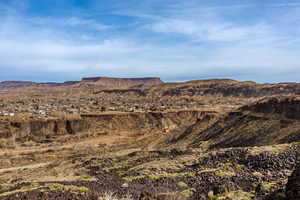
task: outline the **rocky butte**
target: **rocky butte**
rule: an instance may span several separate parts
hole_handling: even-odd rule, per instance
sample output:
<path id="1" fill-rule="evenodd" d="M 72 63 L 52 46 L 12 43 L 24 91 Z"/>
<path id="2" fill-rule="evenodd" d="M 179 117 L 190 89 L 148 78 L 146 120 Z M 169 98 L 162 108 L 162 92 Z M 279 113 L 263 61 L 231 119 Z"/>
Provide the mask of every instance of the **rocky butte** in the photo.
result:
<path id="1" fill-rule="evenodd" d="M 155 85 L 164 83 L 160 78 L 156 77 L 135 78 L 123 78 L 103 77 L 88 77 L 86 78 L 82 78 L 81 83 L 93 83 L 100 86 L 109 87 L 128 87 L 138 85 Z"/>

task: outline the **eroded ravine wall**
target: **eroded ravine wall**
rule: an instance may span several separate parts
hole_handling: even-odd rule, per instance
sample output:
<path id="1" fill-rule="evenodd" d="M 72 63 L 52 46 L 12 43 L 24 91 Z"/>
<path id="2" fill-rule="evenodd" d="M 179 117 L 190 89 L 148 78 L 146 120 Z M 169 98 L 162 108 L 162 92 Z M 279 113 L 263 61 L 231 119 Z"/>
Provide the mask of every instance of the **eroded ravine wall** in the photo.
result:
<path id="1" fill-rule="evenodd" d="M 67 120 L 40 120 L 17 122 L 19 121 L 3 122 L 0 123 L 0 140 L 13 138 L 17 141 L 23 142 L 21 141 L 31 140 L 38 141 L 57 136 L 67 134 L 75 134 L 87 132 L 106 132 L 109 134 L 120 133 L 126 132 L 135 135 L 140 135 L 151 132 L 167 132 L 184 126 L 188 126 L 193 124 L 204 117 L 209 112 L 197 111 L 178 111 L 179 112 L 156 113 L 158 112 L 140 113 L 128 113 L 106 114 L 96 114 L 90 115 L 86 114 L 81 116 L 81 119 Z"/>

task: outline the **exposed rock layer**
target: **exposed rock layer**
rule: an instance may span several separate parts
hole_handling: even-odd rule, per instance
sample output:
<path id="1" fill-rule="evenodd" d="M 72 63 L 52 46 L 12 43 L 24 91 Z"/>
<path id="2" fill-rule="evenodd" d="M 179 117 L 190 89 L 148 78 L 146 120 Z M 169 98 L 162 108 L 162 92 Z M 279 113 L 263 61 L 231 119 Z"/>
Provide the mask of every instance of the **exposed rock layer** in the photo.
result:
<path id="1" fill-rule="evenodd" d="M 81 119 L 67 120 L 49 120 L 17 122 L 4 122 L 0 123 L 1 130 L 0 134 L 0 138 L 6 139 L 14 137 L 17 141 L 21 141 L 29 139 L 39 141 L 54 136 L 66 134 L 76 134 L 82 132 L 106 132 L 111 135 L 115 133 L 122 134 L 139 135 L 155 133 L 162 133 L 169 132 L 176 129 L 189 126 L 197 122 L 197 120 L 201 119 L 206 116 L 207 112 L 195 111 L 178 111 L 180 112 L 156 113 L 125 113 L 103 114 L 86 114 L 81 116 Z"/>

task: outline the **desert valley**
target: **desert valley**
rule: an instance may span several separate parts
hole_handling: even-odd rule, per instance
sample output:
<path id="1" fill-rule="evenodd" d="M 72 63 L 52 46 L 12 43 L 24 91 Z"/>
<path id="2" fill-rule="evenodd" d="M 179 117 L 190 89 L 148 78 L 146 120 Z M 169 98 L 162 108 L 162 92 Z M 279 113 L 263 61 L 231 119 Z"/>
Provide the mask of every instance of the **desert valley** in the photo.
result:
<path id="1" fill-rule="evenodd" d="M 42 83 L 18 81 L 6 81 L 0 83 L 0 199 L 7 200 L 19 199 L 26 200 L 48 199 L 63 200 L 105 200 L 118 199 L 129 200 L 133 199 L 144 200 L 183 200 L 187 199 L 232 200 L 300 200 L 300 167 L 299 163 L 300 141 L 300 83 L 259 84 L 254 82 L 243 82 L 227 79 L 217 79 L 197 80 L 185 82 L 165 83 L 159 78 L 122 78 L 94 77 L 60 83 Z"/>

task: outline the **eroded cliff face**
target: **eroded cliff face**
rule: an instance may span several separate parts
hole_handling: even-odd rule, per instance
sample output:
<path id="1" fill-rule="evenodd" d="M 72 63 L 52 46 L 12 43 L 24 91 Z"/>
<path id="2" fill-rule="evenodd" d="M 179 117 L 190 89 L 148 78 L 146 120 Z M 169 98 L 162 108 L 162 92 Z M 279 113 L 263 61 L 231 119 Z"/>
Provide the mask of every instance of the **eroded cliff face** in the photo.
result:
<path id="1" fill-rule="evenodd" d="M 9 138 L 13 137 L 17 141 L 32 140 L 39 141 L 51 137 L 59 135 L 68 134 L 73 134 L 88 130 L 87 123 L 83 120 L 77 119 L 79 120 L 44 120 L 38 121 L 12 122 L 2 122 L 0 126 L 2 127 L 1 129 L 0 138 Z"/>
<path id="2" fill-rule="evenodd" d="M 11 122 L 4 122 L 0 123 L 1 130 L 0 137 L 2 139 L 9 139 L 13 138 L 15 141 L 20 142 L 31 140 L 38 142 L 59 136 L 68 134 L 89 133 L 101 133 L 122 135 L 123 134 L 135 136 L 142 136 L 148 134 L 149 137 L 154 134 L 158 134 L 167 133 L 187 127 L 195 123 L 207 115 L 207 112 L 197 111 L 177 111 L 179 112 L 156 113 L 157 112 L 149 113 L 124 113 L 102 114 L 86 114 L 81 116 L 81 119 L 67 120 L 49 120 L 33 121 L 17 122 L 19 121 Z"/>
<path id="3" fill-rule="evenodd" d="M 90 129 L 95 131 L 99 130 L 106 131 L 127 131 L 133 134 L 141 134 L 151 132 L 160 131 L 167 132 L 183 126 L 188 126 L 194 123 L 198 120 L 202 118 L 206 113 L 201 111 L 180 111 L 176 112 L 170 112 L 160 113 L 156 112 L 140 113 L 130 113 L 108 114 L 100 114 L 82 115 L 82 119 L 88 122 Z"/>

